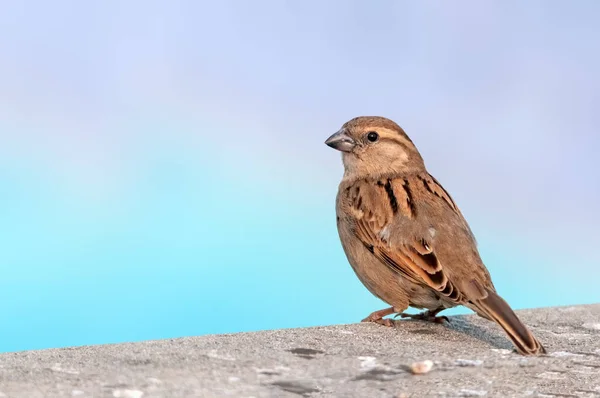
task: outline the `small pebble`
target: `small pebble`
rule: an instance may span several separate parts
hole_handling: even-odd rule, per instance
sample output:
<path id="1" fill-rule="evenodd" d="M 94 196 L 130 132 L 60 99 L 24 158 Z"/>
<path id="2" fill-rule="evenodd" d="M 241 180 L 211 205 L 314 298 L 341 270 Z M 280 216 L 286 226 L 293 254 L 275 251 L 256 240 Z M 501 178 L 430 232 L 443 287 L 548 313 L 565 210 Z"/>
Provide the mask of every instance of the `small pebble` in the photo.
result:
<path id="1" fill-rule="evenodd" d="M 434 363 L 430 360 L 426 360 L 424 361 L 412 363 L 410 367 L 412 373 L 416 375 L 425 374 L 432 370 L 433 364 Z"/>

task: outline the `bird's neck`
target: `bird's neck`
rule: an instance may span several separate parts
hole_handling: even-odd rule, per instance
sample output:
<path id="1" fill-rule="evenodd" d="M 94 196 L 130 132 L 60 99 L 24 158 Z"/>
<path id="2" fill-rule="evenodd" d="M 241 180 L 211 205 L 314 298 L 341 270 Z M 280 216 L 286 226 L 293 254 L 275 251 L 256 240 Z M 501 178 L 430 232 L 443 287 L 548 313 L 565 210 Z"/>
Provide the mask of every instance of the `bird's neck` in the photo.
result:
<path id="1" fill-rule="evenodd" d="M 427 174 L 427 170 L 423 167 L 416 167 L 414 168 L 405 168 L 401 170 L 381 170 L 361 173 L 346 169 L 342 181 L 344 184 L 362 180 L 371 180 L 376 181 L 384 179 L 403 179 L 425 174 Z"/>

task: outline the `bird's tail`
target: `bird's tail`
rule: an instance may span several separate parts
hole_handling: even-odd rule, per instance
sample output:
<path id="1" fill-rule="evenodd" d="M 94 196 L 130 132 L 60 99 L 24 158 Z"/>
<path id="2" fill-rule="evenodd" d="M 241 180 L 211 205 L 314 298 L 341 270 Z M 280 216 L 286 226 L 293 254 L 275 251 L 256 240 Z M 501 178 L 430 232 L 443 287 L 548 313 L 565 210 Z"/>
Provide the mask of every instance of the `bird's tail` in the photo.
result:
<path id="1" fill-rule="evenodd" d="M 472 302 L 480 315 L 496 322 L 502 327 L 517 349 L 517 351 L 523 355 L 528 355 L 545 354 L 546 350 L 523 323 L 519 319 L 504 299 L 492 290 L 485 289 L 487 294 L 485 298 L 474 300 Z"/>

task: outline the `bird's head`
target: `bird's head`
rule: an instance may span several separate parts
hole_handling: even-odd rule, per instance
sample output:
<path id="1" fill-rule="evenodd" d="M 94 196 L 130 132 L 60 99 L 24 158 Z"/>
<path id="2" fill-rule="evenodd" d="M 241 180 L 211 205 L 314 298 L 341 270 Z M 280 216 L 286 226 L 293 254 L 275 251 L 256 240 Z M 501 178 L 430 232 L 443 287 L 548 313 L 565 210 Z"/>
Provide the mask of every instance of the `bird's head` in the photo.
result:
<path id="1" fill-rule="evenodd" d="M 423 160 L 416 147 L 401 127 L 391 120 L 383 117 L 371 116 L 363 116 L 352 119 L 344 124 L 341 129 L 326 139 L 325 144 L 342 152 L 342 156 L 345 169 L 345 178 L 358 178 L 371 177 L 376 178 L 386 175 L 398 175 L 415 173 L 425 170 Z"/>

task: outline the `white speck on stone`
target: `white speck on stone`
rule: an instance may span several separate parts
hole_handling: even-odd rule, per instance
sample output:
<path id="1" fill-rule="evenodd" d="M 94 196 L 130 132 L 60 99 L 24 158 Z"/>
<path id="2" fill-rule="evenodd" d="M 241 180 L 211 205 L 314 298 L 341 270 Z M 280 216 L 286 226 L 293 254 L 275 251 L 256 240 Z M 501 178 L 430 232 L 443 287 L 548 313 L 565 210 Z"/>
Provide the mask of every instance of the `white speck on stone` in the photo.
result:
<path id="1" fill-rule="evenodd" d="M 587 333 L 568 333 L 570 334 L 564 333 L 566 334 L 563 334 L 559 337 L 565 338 L 569 340 L 575 340 L 579 339 L 586 338 L 590 337 L 591 335 Z"/>
<path id="2" fill-rule="evenodd" d="M 353 335 L 354 333 L 354 332 L 346 330 L 335 328 L 323 328 L 322 331 L 324 332 L 342 334 L 349 335 Z"/>
<path id="3" fill-rule="evenodd" d="M 581 326 L 587 329 L 594 330 L 599 330 L 600 332 L 600 323 L 585 323 Z"/>
<path id="4" fill-rule="evenodd" d="M 574 373 L 588 375 L 596 375 L 597 373 L 596 365 L 594 364 L 588 365 L 582 364 L 580 365 L 584 368 L 582 369 L 572 369 L 571 372 Z"/>
<path id="5" fill-rule="evenodd" d="M 224 360 L 229 361 L 234 361 L 237 360 L 233 357 L 229 355 L 225 354 L 220 354 L 215 350 L 210 350 L 206 355 L 211 358 L 216 359 Z"/>
<path id="6" fill-rule="evenodd" d="M 60 364 L 61 363 L 57 363 L 49 369 L 51 369 L 53 371 L 58 373 L 62 373 L 74 375 L 78 375 L 80 372 L 74 369 L 70 368 L 62 368 Z"/>
<path id="7" fill-rule="evenodd" d="M 558 337 L 558 338 L 571 340 L 583 338 L 589 338 L 591 335 L 588 333 L 584 333 L 568 332 L 568 331 L 573 329 L 570 327 L 560 327 L 558 328 L 565 331 L 563 332 L 557 333 L 556 331 L 552 330 L 541 329 L 537 329 L 537 331 L 542 331 L 540 332 L 551 334 Z"/>
<path id="8" fill-rule="evenodd" d="M 434 364 L 431 360 L 424 360 L 426 361 L 416 362 L 411 364 L 410 368 L 412 373 L 416 375 L 425 374 L 429 372 L 432 368 Z"/>
<path id="9" fill-rule="evenodd" d="M 114 390 L 113 393 L 113 397 L 116 398 L 141 398 L 144 394 L 142 391 L 125 389 L 122 390 L 118 389 L 120 390 Z"/>
<path id="10" fill-rule="evenodd" d="M 369 370 L 375 368 L 377 365 L 377 361 L 375 357 L 367 356 L 362 356 L 357 358 L 361 361 L 360 367 L 365 370 Z"/>
<path id="11" fill-rule="evenodd" d="M 547 371 L 539 374 L 536 376 L 538 378 L 555 380 L 564 379 L 564 376 L 560 373 L 551 371 Z"/>
<path id="12" fill-rule="evenodd" d="M 289 371 L 291 369 L 288 367 L 279 365 L 272 368 L 254 368 L 254 369 L 258 374 L 269 375 L 274 375 L 284 373 Z"/>
<path id="13" fill-rule="evenodd" d="M 321 329 L 324 331 L 331 333 L 335 333 L 347 335 L 353 335 L 354 333 L 354 332 L 346 330 L 342 330 L 335 328 L 331 329 Z"/>
<path id="14" fill-rule="evenodd" d="M 573 353 L 568 352 L 564 351 L 556 351 L 558 352 L 553 352 L 549 354 L 550 356 L 555 357 L 570 357 L 568 356 L 580 357 L 584 356 L 584 355 Z"/>
<path id="15" fill-rule="evenodd" d="M 569 312 L 576 311 L 579 309 L 575 307 L 559 307 L 558 310 L 564 312 Z"/>
<path id="16" fill-rule="evenodd" d="M 81 396 L 85 394 L 84 391 L 78 390 L 72 390 L 71 394 L 71 396 L 76 397 L 77 397 Z"/>
<path id="17" fill-rule="evenodd" d="M 235 383 L 239 381 L 241 379 L 239 378 L 234 376 L 230 376 L 229 378 L 228 376 L 228 382 L 231 383 Z"/>
<path id="18" fill-rule="evenodd" d="M 459 391 L 459 396 L 464 397 L 479 397 L 487 395 L 487 391 L 481 390 L 475 390 L 463 389 Z"/>
<path id="19" fill-rule="evenodd" d="M 480 366 L 484 363 L 483 362 L 482 360 L 475 360 L 461 359 L 457 359 L 455 362 L 455 364 L 462 367 L 475 366 Z"/>
<path id="20" fill-rule="evenodd" d="M 0 392 L 0 398 L 2 398 L 9 397 L 7 395 L 2 392 Z"/>
<path id="21" fill-rule="evenodd" d="M 435 228 L 431 227 L 428 230 L 432 238 L 434 238 L 437 232 Z"/>
<path id="22" fill-rule="evenodd" d="M 505 349 L 490 349 L 494 352 L 504 355 L 508 355 L 512 353 L 511 350 Z"/>

